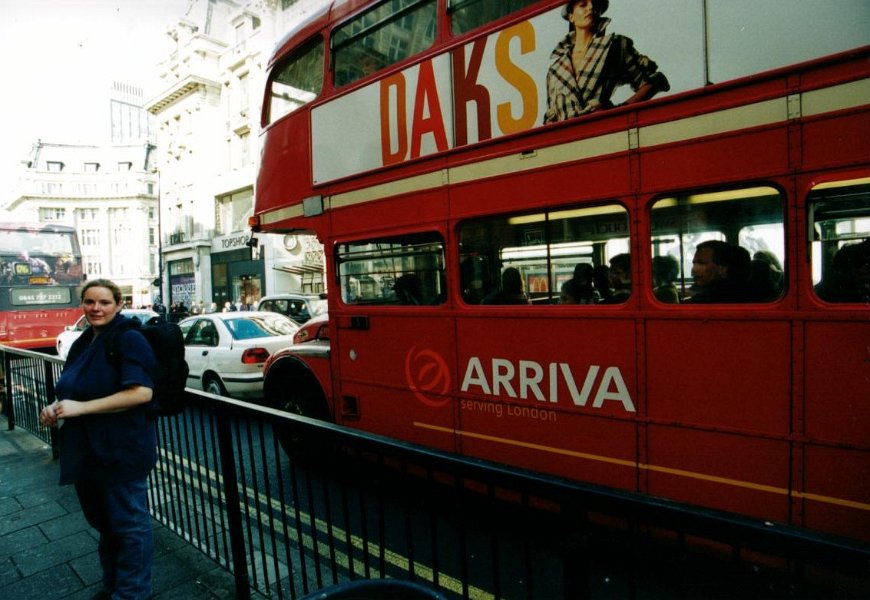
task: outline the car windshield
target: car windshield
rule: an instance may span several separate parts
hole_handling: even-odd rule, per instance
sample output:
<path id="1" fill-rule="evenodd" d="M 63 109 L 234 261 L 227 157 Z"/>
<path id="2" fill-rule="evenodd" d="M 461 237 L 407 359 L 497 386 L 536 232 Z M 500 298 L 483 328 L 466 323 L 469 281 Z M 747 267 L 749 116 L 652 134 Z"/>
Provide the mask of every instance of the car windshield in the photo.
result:
<path id="1" fill-rule="evenodd" d="M 292 335 L 299 327 L 289 319 L 280 314 L 275 314 L 248 315 L 224 320 L 226 326 L 235 340 L 240 340 L 285 335 Z"/>

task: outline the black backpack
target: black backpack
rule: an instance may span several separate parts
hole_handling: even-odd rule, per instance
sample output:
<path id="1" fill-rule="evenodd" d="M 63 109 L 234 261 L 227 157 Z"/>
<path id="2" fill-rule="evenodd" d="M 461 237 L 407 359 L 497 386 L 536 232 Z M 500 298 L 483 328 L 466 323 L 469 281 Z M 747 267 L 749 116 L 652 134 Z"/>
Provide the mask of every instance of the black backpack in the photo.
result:
<path id="1" fill-rule="evenodd" d="M 138 329 L 151 347 L 156 357 L 158 365 L 154 383 L 153 397 L 148 411 L 155 416 L 170 416 L 180 414 L 184 408 L 184 397 L 189 369 L 185 359 L 185 349 L 183 335 L 178 325 L 160 317 L 153 317 L 143 324 L 138 319 L 130 318 L 113 332 L 113 338 L 107 344 L 109 359 L 119 365 L 122 352 L 119 342 L 119 334 L 128 329 Z"/>

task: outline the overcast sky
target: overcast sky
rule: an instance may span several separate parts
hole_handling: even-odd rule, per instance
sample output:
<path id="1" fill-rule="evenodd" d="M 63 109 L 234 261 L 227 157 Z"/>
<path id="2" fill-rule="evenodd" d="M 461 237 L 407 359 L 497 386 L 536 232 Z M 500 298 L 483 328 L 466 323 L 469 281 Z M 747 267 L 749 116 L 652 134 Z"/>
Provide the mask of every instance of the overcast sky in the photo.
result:
<path id="1" fill-rule="evenodd" d="M 143 87 L 156 77 L 155 65 L 166 52 L 166 27 L 186 12 L 190 0 L 0 0 L 0 52 L 5 80 L 0 93 L 0 111 L 5 121 L 3 129 L 4 138 L 0 148 L 0 205 L 9 199 L 2 194 L 9 189 L 19 161 L 25 157 L 36 139 L 53 142 L 106 142 L 108 135 L 108 99 L 110 82 L 118 80 Z"/>
<path id="2" fill-rule="evenodd" d="M 161 91 L 154 88 L 155 64 L 167 54 L 165 29 L 187 11 L 190 0 L 0 0 L 0 54 L 6 79 L 0 93 L 0 112 L 5 120 L 0 155 L 0 205 L 6 202 L 18 165 L 34 141 L 106 143 L 108 135 L 108 97 L 110 82 L 116 79 L 145 88 L 146 99 Z M 756 70 L 766 69 L 870 43 L 870 0 L 708 0 L 710 63 L 710 79 L 717 83 Z M 702 0 L 611 0 L 608 16 L 612 18 L 611 31 L 631 36 L 640 50 L 657 61 L 670 80 L 675 91 L 703 85 Z"/>

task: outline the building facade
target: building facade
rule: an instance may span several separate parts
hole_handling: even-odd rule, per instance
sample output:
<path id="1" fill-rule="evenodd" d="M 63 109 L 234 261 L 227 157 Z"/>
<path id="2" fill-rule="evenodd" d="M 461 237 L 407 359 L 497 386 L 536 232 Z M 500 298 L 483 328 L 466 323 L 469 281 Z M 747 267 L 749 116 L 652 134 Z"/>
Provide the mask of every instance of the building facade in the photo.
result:
<path id="1" fill-rule="evenodd" d="M 76 227 L 83 256 L 83 269 L 88 278 L 106 277 L 116 282 L 121 288 L 126 300 L 137 306 L 151 305 L 158 291 L 154 283 L 159 273 L 159 225 L 157 176 L 152 172 L 153 146 L 147 143 L 101 146 L 60 144 L 37 141 L 33 146 L 19 178 L 17 192 L 5 207 L 7 220 L 70 225 Z"/>
<path id="2" fill-rule="evenodd" d="M 160 64 L 161 88 L 145 104 L 155 121 L 163 243 L 165 304 L 202 302 L 220 307 L 229 302 L 253 305 L 265 294 L 295 291 L 324 291 L 322 252 L 314 239 L 264 235 L 253 241 L 247 220 L 253 214 L 254 186 L 259 149 L 257 141 L 266 63 L 277 38 L 312 9 L 325 3 L 321 0 L 241 3 L 228 0 L 194 0 L 186 13 L 168 31 L 173 51 Z M 311 261 L 319 253 L 320 261 Z"/>
<path id="3" fill-rule="evenodd" d="M 253 240 L 247 222 L 253 211 L 259 126 L 266 62 L 276 43 L 292 26 L 326 4 L 326 0 L 191 0 L 185 15 L 179 15 L 168 30 L 170 52 L 159 63 L 159 82 L 111 82 L 105 145 L 36 142 L 22 168 L 16 192 L 6 206 L 7 220 L 62 223 L 77 227 L 87 277 L 108 277 L 120 284 L 127 299 L 139 307 L 154 304 L 191 306 L 194 302 L 221 307 L 227 302 L 255 305 L 262 295 L 286 292 L 324 292 L 323 250 L 314 237 L 262 235 Z"/>

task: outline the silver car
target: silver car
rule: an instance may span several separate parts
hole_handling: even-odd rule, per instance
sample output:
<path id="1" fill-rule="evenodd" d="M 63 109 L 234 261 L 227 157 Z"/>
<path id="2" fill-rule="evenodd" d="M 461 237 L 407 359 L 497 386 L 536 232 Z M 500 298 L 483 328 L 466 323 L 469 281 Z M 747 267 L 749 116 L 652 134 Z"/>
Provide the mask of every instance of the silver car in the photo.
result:
<path id="1" fill-rule="evenodd" d="M 263 297 L 258 303 L 257 310 L 275 312 L 286 315 L 301 325 L 310 319 L 327 311 L 327 302 L 325 294 L 282 293 Z"/>
<path id="2" fill-rule="evenodd" d="M 185 318 L 179 324 L 185 339 L 185 357 L 189 367 L 188 386 L 202 389 L 213 394 L 244 399 L 260 399 L 263 394 L 263 367 L 266 360 L 271 354 L 291 344 L 299 325 L 286 316 L 277 313 L 264 311 L 239 311 L 206 314 Z"/>

